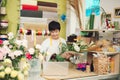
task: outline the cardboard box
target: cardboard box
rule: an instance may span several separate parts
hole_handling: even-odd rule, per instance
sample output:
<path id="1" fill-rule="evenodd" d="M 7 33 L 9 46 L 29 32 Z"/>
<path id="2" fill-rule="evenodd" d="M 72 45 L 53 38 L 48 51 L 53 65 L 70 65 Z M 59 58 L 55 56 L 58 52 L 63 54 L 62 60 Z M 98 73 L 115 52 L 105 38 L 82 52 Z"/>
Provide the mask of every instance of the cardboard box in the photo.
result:
<path id="1" fill-rule="evenodd" d="M 68 74 L 69 62 L 43 62 L 43 75 L 55 76 L 59 76 L 66 75 Z"/>

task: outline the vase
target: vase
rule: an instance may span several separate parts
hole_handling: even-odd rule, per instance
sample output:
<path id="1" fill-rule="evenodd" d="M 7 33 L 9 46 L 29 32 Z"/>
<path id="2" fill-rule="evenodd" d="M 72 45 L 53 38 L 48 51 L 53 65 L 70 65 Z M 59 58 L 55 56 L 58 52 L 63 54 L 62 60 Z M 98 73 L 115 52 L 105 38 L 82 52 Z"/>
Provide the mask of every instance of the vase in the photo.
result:
<path id="1" fill-rule="evenodd" d="M 33 59 L 29 61 L 30 67 L 31 67 L 29 71 L 29 75 L 28 80 L 44 80 L 40 78 L 42 77 L 40 76 L 41 72 L 41 64 L 40 59 Z"/>

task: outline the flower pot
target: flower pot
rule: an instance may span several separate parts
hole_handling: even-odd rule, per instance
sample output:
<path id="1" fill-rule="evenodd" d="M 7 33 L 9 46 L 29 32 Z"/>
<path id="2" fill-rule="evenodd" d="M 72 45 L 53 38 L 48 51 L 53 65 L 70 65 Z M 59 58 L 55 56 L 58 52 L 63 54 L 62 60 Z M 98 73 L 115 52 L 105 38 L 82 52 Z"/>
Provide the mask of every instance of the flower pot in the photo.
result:
<path id="1" fill-rule="evenodd" d="M 8 26 L 8 21 L 6 20 L 2 20 L 0 23 L 0 25 L 2 29 L 6 29 Z"/>
<path id="2" fill-rule="evenodd" d="M 1 7 L 0 10 L 0 14 L 6 14 L 6 7 Z"/>

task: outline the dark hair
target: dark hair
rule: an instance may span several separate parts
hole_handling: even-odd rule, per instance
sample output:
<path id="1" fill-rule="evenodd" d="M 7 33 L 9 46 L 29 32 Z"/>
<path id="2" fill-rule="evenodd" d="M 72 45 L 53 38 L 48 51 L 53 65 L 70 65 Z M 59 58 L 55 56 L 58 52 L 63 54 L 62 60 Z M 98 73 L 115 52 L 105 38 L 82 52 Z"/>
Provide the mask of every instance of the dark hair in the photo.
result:
<path id="1" fill-rule="evenodd" d="M 51 31 L 56 30 L 56 29 L 60 31 L 61 27 L 60 28 L 60 23 L 55 21 L 51 21 L 48 26 L 49 31 Z"/>

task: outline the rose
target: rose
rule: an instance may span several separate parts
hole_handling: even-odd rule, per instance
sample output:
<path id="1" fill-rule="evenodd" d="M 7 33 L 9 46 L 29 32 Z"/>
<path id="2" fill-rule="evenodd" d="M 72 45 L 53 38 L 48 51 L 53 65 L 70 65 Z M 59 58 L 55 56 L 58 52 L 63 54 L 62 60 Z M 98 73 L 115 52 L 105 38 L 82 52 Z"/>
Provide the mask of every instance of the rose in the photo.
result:
<path id="1" fill-rule="evenodd" d="M 10 74 L 11 72 L 11 68 L 9 67 L 8 66 L 5 70 L 6 75 L 7 74 Z"/>
<path id="2" fill-rule="evenodd" d="M 0 78 L 4 78 L 5 76 L 5 72 L 1 71 L 0 74 Z"/>
<path id="3" fill-rule="evenodd" d="M 17 77 L 18 73 L 18 71 L 14 70 L 12 70 L 10 76 L 13 78 Z"/>
<path id="4" fill-rule="evenodd" d="M 9 44 L 9 41 L 5 40 L 4 42 L 3 40 L 3 45 L 6 46 Z"/>
<path id="5" fill-rule="evenodd" d="M 25 77 L 26 76 L 28 76 L 28 71 L 26 69 L 24 72 Z"/>
<path id="6" fill-rule="evenodd" d="M 30 66 L 27 62 L 23 67 L 23 70 L 29 70 Z"/>
<path id="7" fill-rule="evenodd" d="M 24 75 L 21 73 L 19 73 L 17 77 L 18 77 L 18 80 L 24 80 Z"/>
<path id="8" fill-rule="evenodd" d="M 4 61 L 5 64 L 12 64 L 12 61 L 10 59 L 6 58 Z"/>
<path id="9" fill-rule="evenodd" d="M 30 53 L 28 51 L 25 55 L 27 59 L 30 59 L 28 60 L 32 59 L 32 57 Z"/>
<path id="10" fill-rule="evenodd" d="M 5 46 L 4 45 L 1 49 L 0 47 L 0 60 L 2 60 L 5 55 L 11 51 Z"/>
<path id="11" fill-rule="evenodd" d="M 0 45 L 4 43 L 2 42 L 4 41 L 0 40 Z"/>
<path id="12" fill-rule="evenodd" d="M 0 50 L 0 60 L 3 60 L 4 54 L 3 56 L 3 52 L 2 54 Z"/>
<path id="13" fill-rule="evenodd" d="M 4 69 L 4 66 L 0 66 L 0 71 Z"/>

